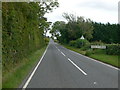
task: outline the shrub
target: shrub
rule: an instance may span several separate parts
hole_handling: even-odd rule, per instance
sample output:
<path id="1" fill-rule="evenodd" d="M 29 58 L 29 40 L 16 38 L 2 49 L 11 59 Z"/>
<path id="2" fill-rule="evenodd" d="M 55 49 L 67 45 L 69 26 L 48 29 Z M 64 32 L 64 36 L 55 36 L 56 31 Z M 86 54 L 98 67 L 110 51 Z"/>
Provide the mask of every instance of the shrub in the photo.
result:
<path id="1" fill-rule="evenodd" d="M 77 41 L 73 40 L 69 42 L 69 45 L 75 47 L 76 42 Z"/>
<path id="2" fill-rule="evenodd" d="M 106 53 L 109 55 L 120 55 L 120 45 L 118 44 L 109 44 L 108 46 L 107 44 Z"/>
<path id="3" fill-rule="evenodd" d="M 92 42 L 91 45 L 104 45 L 104 43 L 100 41 L 94 41 L 96 42 Z"/>
<path id="4" fill-rule="evenodd" d="M 84 47 L 88 45 L 89 45 L 89 41 L 85 39 L 84 40 L 80 39 L 77 39 L 76 42 L 76 47 L 79 48 Z"/>
<path id="5" fill-rule="evenodd" d="M 90 49 L 88 50 L 87 50 L 85 54 L 87 56 L 91 56 L 89 55 L 94 54 L 92 50 Z"/>
<path id="6" fill-rule="evenodd" d="M 46 44 L 46 46 L 49 42 L 49 38 L 44 38 L 44 40 Z"/>
<path id="7" fill-rule="evenodd" d="M 74 40 L 70 41 L 69 45 L 77 48 L 86 47 L 84 49 L 89 47 L 89 41 L 85 40 L 87 39 L 81 40 L 83 39 L 76 39 L 78 40 Z"/>
<path id="8" fill-rule="evenodd" d="M 54 39 L 54 42 L 58 42 L 58 40 L 56 39 Z"/>
<path id="9" fill-rule="evenodd" d="M 88 44 L 86 45 L 82 47 L 81 46 L 81 50 L 85 51 L 89 49 L 90 49 L 90 44 Z"/>

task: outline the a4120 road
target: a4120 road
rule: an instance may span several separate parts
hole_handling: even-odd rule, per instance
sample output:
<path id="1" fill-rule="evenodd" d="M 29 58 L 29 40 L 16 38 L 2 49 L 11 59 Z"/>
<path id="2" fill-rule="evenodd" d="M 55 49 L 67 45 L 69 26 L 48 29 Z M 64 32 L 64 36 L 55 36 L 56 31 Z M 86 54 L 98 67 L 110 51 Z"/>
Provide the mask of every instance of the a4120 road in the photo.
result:
<path id="1" fill-rule="evenodd" d="M 97 61 L 82 55 L 75 52 L 71 51 L 56 43 L 52 40 L 50 40 L 49 44 L 42 58 L 41 59 L 35 67 L 35 68 L 23 83 L 22 86 L 24 88 L 118 88 L 118 69 L 114 67 L 108 65 Z"/>

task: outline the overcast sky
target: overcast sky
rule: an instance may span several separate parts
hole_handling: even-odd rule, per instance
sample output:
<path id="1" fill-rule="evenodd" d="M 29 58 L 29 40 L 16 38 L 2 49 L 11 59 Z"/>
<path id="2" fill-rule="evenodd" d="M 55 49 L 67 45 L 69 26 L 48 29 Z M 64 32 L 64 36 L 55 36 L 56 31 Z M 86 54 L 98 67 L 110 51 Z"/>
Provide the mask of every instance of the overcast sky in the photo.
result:
<path id="1" fill-rule="evenodd" d="M 58 8 L 53 10 L 53 12 L 51 13 L 46 14 L 45 17 L 46 17 L 49 19 L 47 20 L 52 22 L 59 21 L 65 21 L 65 20 L 62 16 L 63 13 L 65 12 L 74 14 L 78 16 L 84 16 L 85 18 L 89 18 L 94 21 L 99 22 L 106 23 L 108 22 L 113 24 L 114 23 L 118 23 L 118 3 L 120 0 L 58 0 L 59 4 L 60 4 Z"/>

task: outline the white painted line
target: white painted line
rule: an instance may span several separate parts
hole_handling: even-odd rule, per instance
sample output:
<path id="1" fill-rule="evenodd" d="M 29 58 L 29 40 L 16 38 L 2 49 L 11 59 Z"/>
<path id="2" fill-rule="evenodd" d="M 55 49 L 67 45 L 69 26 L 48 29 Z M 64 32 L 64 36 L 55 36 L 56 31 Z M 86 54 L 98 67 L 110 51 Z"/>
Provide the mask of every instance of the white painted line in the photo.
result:
<path id="1" fill-rule="evenodd" d="M 62 51 L 61 53 L 65 56 L 66 56 Z"/>
<path id="2" fill-rule="evenodd" d="M 58 50 L 59 51 L 61 52 L 59 48 L 58 47 L 54 45 Z"/>
<path id="3" fill-rule="evenodd" d="M 102 64 L 109 67 L 113 68 L 117 70 L 120 70 L 120 69 L 117 68 L 108 64 L 104 63 L 94 59 L 83 55 L 73 51 L 69 50 L 70 51 L 76 54 L 84 57 L 94 61 Z"/>
<path id="4" fill-rule="evenodd" d="M 87 75 L 87 73 L 85 72 L 79 67 L 72 61 L 68 58 L 69 61 L 80 71 L 85 75 Z"/>
<path id="5" fill-rule="evenodd" d="M 58 48 L 54 45 L 57 49 L 58 49 Z"/>
<path id="6" fill-rule="evenodd" d="M 84 57 L 94 61 L 102 64 L 109 67 L 120 71 L 120 69 L 116 67 L 110 65 L 102 62 L 94 59 L 86 56 L 78 53 L 69 49 L 68 49 L 69 51 L 74 53 L 78 55 L 80 55 Z M 64 48 L 65 48 L 65 47 L 61 46 Z M 67 48 L 66 48 L 66 49 L 67 49 Z"/>
<path id="7" fill-rule="evenodd" d="M 59 48 L 58 51 L 60 51 L 61 52 Z"/>
<path id="8" fill-rule="evenodd" d="M 37 65 L 34 69 L 30 76 L 26 82 L 23 87 L 24 90 L 28 85 L 36 71 L 42 60 L 46 53 L 49 46 L 50 45 L 48 45 L 43 55 Z"/>
<path id="9" fill-rule="evenodd" d="M 59 51 L 61 52 L 59 48 L 56 46 L 55 46 L 58 50 Z"/>
<path id="10" fill-rule="evenodd" d="M 95 84 L 97 84 L 97 82 L 92 83 Z"/>

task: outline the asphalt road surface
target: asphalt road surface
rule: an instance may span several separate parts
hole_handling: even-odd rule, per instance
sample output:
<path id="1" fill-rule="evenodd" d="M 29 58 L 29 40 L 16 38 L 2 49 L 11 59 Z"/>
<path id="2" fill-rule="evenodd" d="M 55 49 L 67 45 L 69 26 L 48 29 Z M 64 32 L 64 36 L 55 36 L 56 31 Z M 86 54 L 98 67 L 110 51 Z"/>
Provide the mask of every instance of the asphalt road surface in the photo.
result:
<path id="1" fill-rule="evenodd" d="M 52 40 L 50 40 L 48 47 L 45 52 L 39 63 L 37 65 L 34 70 L 28 78 L 27 76 L 27 78 L 23 85 L 23 88 L 118 88 L 118 69 L 103 63 L 101 63 L 97 61 L 82 55 L 75 52 L 71 51 L 56 43 Z"/>

